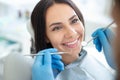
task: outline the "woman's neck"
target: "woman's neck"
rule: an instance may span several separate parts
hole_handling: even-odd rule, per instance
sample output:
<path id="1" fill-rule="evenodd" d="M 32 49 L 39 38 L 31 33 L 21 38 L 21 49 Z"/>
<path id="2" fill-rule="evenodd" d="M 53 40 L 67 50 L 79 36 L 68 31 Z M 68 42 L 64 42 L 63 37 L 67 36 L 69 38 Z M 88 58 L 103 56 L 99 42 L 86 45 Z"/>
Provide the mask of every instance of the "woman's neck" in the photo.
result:
<path id="1" fill-rule="evenodd" d="M 79 55 L 76 55 L 72 56 L 67 54 L 63 54 L 65 55 L 62 55 L 62 61 L 65 62 L 63 63 L 67 65 L 73 62 L 79 58 Z"/>

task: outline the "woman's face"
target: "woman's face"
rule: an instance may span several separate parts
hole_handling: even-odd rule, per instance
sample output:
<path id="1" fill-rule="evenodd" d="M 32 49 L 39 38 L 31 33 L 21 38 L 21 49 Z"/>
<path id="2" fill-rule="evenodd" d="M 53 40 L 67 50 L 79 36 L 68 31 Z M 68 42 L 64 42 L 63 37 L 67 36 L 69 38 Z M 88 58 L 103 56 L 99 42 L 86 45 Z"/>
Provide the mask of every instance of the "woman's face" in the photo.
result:
<path id="1" fill-rule="evenodd" d="M 73 9 L 68 5 L 64 4 L 55 4 L 49 8 L 48 9 L 46 13 L 46 28 L 47 42 L 50 42 L 51 43 L 53 47 L 58 49 L 58 51 L 66 52 L 70 52 L 68 54 L 69 56 L 78 57 L 79 52 L 80 54 L 81 48 L 81 42 L 83 41 L 84 37 L 84 28 L 82 23 L 79 19 L 77 15 Z"/>

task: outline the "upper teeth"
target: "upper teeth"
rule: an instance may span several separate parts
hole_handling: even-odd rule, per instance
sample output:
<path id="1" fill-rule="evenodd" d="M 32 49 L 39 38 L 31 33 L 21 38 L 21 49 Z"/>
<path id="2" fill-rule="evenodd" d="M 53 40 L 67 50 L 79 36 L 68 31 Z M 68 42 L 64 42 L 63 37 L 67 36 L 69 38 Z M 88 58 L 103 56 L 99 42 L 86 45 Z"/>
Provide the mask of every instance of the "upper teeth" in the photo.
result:
<path id="1" fill-rule="evenodd" d="M 68 43 L 67 44 L 67 45 L 71 45 L 76 43 L 77 41 L 76 39 L 75 41 Z"/>

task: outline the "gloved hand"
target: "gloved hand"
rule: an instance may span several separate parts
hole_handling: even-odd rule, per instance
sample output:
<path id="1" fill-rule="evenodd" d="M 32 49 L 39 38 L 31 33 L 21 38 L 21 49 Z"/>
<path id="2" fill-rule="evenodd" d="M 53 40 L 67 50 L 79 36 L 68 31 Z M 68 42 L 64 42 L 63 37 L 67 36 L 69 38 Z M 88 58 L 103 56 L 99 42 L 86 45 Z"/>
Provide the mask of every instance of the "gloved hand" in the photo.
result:
<path id="1" fill-rule="evenodd" d="M 94 39 L 93 42 L 95 45 L 96 49 L 100 52 L 101 52 L 103 47 L 103 51 L 106 59 L 110 67 L 112 67 L 114 70 L 116 68 L 114 60 L 113 52 L 112 48 L 113 49 L 111 45 L 111 44 L 113 40 L 114 35 L 112 31 L 109 29 L 104 30 L 104 28 L 100 28 L 102 29 L 97 29 L 92 35 L 93 38 L 97 36 L 98 37 Z"/>
<path id="2" fill-rule="evenodd" d="M 36 56 L 36 58 L 33 65 L 32 70 L 32 80 L 54 80 L 54 77 L 52 69 L 53 68 L 60 70 L 63 70 L 64 68 L 63 63 L 61 61 L 61 56 L 59 55 L 52 55 L 49 53 L 56 52 L 58 51 L 55 49 L 46 49 L 44 50 L 43 50 L 39 52 L 38 53 L 38 54 L 42 54 L 42 56 Z"/>
<path id="3" fill-rule="evenodd" d="M 53 55 L 52 56 L 52 66 L 54 77 L 56 77 L 63 69 L 64 71 L 64 65 L 62 61 L 61 62 L 62 57 L 60 55 L 56 54 L 55 54 Z"/>

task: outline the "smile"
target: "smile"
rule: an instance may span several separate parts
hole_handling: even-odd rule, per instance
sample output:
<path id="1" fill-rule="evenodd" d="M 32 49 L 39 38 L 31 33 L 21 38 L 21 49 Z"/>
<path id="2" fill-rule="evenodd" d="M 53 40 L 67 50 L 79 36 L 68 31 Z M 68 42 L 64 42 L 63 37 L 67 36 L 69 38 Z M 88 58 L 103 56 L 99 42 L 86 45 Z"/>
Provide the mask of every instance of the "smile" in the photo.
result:
<path id="1" fill-rule="evenodd" d="M 75 41 L 68 43 L 67 44 L 67 45 L 71 45 L 75 44 L 78 40 L 75 40 Z"/>
<path id="2" fill-rule="evenodd" d="M 64 47 L 65 46 L 69 48 L 75 48 L 78 44 L 78 39 L 75 40 L 71 42 L 64 43 Z"/>

